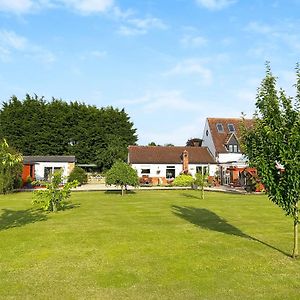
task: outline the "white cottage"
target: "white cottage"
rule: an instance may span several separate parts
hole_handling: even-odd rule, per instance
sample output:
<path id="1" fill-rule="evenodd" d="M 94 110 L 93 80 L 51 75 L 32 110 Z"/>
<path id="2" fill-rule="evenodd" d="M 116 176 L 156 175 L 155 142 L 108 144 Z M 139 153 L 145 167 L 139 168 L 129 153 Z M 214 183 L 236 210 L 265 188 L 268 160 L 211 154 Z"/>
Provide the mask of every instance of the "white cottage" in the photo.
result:
<path id="1" fill-rule="evenodd" d="M 137 170 L 138 175 L 140 178 L 141 183 L 164 184 L 173 180 L 177 176 L 182 173 L 188 173 L 193 176 L 198 172 L 202 172 L 210 174 L 214 174 L 216 168 L 214 159 L 206 147 L 186 147 L 172 146 L 168 147 L 164 146 L 128 146 L 128 163 L 132 165 L 133 168 Z"/>

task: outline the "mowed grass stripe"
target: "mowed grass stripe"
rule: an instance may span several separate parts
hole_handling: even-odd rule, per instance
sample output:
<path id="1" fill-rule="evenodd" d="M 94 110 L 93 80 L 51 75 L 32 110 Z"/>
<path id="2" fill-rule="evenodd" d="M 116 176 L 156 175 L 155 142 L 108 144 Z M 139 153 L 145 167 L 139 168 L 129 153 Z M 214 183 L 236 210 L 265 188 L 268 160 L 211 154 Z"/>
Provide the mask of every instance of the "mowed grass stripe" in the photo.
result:
<path id="1" fill-rule="evenodd" d="M 72 204 L 64 211 L 52 215 L 37 210 L 31 206 L 32 197 L 31 192 L 0 196 L 0 299 L 26 299 L 284 299 L 299 299 L 299 261 L 291 259 L 288 255 L 292 248 L 292 220 L 288 218 L 264 196 L 215 193 L 206 193 L 206 198 L 202 200 L 199 191 L 138 191 L 122 197 L 117 193 L 101 192 L 77 192 L 72 194 Z"/>

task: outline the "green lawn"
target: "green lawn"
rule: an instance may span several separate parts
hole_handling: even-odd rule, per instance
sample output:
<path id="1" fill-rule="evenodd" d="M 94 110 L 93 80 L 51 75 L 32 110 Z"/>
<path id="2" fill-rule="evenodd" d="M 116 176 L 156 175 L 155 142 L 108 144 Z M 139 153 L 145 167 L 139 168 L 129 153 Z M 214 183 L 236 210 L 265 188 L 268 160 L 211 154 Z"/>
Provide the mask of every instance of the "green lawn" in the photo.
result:
<path id="1" fill-rule="evenodd" d="M 32 193 L 22 193 L 0 196 L 0 299 L 194 299 L 300 299 L 300 260 L 294 260 L 289 257 L 293 244 L 292 220 L 284 215 L 282 211 L 274 205 L 264 196 L 255 196 L 216 193 L 207 193 L 205 201 L 200 199 L 200 191 L 139 191 L 121 198 L 120 194 L 100 192 L 77 192 L 72 195 L 72 205 L 64 211 L 54 214 L 46 214 L 31 207 Z"/>

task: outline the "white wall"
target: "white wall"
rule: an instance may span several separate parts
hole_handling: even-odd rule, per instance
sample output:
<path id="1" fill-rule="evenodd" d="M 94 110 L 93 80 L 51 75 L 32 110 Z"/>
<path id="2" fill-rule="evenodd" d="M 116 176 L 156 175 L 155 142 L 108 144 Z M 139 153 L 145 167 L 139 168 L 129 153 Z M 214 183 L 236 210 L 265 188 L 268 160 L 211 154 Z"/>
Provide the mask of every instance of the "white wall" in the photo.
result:
<path id="1" fill-rule="evenodd" d="M 62 168 L 63 170 L 63 176 L 68 176 L 68 164 L 66 161 L 65 163 L 61 162 L 38 162 L 40 163 L 35 163 L 35 176 L 36 180 L 43 180 L 44 178 L 44 168 L 47 167 L 58 168 Z"/>
<path id="2" fill-rule="evenodd" d="M 203 140 L 202 145 L 203 147 L 207 147 L 210 151 L 213 156 L 214 158 L 216 154 L 216 151 L 212 137 L 210 129 L 208 123 L 207 118 L 206 120 L 203 135 Z M 208 130 L 208 135 L 206 135 L 206 133 Z"/>
<path id="3" fill-rule="evenodd" d="M 220 163 L 234 162 L 238 162 L 242 160 L 243 156 L 243 154 L 241 153 L 219 153 L 217 161 Z"/>
<path id="4" fill-rule="evenodd" d="M 138 176 L 142 177 L 143 174 L 141 172 L 142 169 L 150 169 L 150 174 L 145 174 L 143 175 L 148 175 L 150 177 L 166 177 L 166 170 L 167 166 L 175 166 L 175 177 L 179 175 L 182 171 L 182 164 L 132 164 L 132 167 L 137 170 Z M 196 167 L 205 166 L 209 166 L 209 175 L 213 177 L 216 169 L 216 165 L 200 164 L 189 164 L 189 171 L 192 176 L 195 176 L 196 172 Z"/>

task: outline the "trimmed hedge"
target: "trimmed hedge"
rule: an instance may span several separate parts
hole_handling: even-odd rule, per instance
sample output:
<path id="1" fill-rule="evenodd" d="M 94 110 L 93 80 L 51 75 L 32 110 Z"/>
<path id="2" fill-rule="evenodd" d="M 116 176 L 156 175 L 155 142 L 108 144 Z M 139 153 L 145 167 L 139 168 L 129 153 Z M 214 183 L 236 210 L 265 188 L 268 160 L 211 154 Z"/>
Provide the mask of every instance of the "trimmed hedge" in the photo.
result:
<path id="1" fill-rule="evenodd" d="M 194 183 L 194 179 L 191 175 L 181 174 L 177 176 L 174 180 L 172 184 L 174 186 L 186 187 L 190 186 Z"/>

